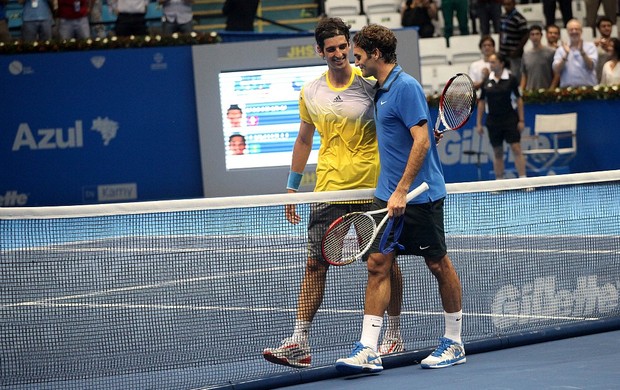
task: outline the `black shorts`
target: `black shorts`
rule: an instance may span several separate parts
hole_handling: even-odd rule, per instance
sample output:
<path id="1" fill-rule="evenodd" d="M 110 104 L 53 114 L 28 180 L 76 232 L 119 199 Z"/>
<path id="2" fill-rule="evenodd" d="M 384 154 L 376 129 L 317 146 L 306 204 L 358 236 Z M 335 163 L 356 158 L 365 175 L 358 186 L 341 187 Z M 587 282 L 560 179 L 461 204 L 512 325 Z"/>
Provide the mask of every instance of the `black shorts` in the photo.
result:
<path id="1" fill-rule="evenodd" d="M 332 222 L 339 217 L 352 212 L 365 212 L 371 210 L 371 203 L 367 202 L 363 203 L 315 203 L 310 205 L 310 214 L 308 228 L 308 256 L 311 258 L 324 260 L 322 255 L 321 246 L 322 237 L 325 233 Z"/>
<path id="2" fill-rule="evenodd" d="M 488 130 L 490 143 L 494 147 L 502 147 L 505 140 L 509 144 L 521 142 L 521 134 L 518 128 L 518 116 L 516 113 L 513 115 L 509 115 L 504 118 L 487 117 L 486 126 Z"/>
<path id="3" fill-rule="evenodd" d="M 443 210 L 444 202 L 444 198 L 436 201 L 422 204 L 408 204 L 405 211 L 404 218 L 404 225 L 398 242 L 405 248 L 401 250 L 396 248 L 396 255 L 415 255 L 433 259 L 440 258 L 447 254 L 447 249 L 445 239 Z M 370 249 L 369 253 L 380 253 L 379 244 L 387 223 L 386 223 L 377 236 Z M 375 198 L 373 205 L 373 209 L 380 209 L 387 207 L 387 202 Z M 393 232 L 389 233 L 388 242 L 393 242 Z M 384 214 L 380 214 L 377 218 L 377 224 L 383 218 Z"/>

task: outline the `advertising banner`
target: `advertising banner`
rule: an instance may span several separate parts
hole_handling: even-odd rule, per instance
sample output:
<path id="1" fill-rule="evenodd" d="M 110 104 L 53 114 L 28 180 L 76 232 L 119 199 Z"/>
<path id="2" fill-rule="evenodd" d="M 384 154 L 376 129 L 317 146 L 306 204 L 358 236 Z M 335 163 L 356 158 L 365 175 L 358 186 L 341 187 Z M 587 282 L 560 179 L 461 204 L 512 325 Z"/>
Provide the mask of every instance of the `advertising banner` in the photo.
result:
<path id="1" fill-rule="evenodd" d="M 191 53 L 188 47 L 154 48 L 0 56 L 0 103 L 0 206 L 47 206 L 198 197 L 202 196 L 202 189 Z"/>

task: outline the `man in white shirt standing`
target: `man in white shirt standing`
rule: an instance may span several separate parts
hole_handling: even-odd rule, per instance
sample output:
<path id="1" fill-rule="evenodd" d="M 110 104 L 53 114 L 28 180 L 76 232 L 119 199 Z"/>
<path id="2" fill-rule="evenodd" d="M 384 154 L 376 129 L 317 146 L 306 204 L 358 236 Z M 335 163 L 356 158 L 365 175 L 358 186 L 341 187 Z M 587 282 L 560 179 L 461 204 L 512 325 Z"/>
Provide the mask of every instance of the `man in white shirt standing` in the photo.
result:
<path id="1" fill-rule="evenodd" d="M 490 71 L 489 57 L 495 53 L 495 41 L 489 34 L 481 37 L 479 45 L 482 55 L 482 59 L 475 61 L 470 65 L 468 73 L 474 83 L 474 87 L 478 90 L 485 80 L 488 78 Z"/>
<path id="2" fill-rule="evenodd" d="M 125 37 L 133 35 L 136 36 L 143 36 L 148 35 L 148 32 L 145 18 L 148 4 L 148 0 L 109 0 L 109 4 L 113 12 L 117 15 L 117 19 L 115 27 L 115 32 L 116 36 Z"/>

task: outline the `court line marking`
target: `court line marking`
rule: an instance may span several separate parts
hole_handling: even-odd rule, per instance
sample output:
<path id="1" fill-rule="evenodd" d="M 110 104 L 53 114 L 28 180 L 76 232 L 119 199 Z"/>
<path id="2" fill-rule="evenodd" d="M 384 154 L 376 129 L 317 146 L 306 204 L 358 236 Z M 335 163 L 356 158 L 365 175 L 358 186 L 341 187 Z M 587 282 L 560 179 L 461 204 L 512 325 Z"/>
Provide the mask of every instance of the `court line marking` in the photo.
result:
<path id="1" fill-rule="evenodd" d="M 135 304 L 111 303 L 58 303 L 45 301 L 36 301 L 17 304 L 10 306 L 22 306 L 59 308 L 60 307 L 80 308 L 123 309 L 136 309 L 141 310 L 146 309 L 161 310 L 210 311 L 237 312 L 237 311 L 258 312 L 285 313 L 294 313 L 298 310 L 295 308 L 252 307 L 242 306 L 233 307 L 229 306 L 207 306 L 173 305 Z M 599 320 L 599 317 L 582 317 L 556 316 L 512 314 L 472 313 L 463 313 L 463 316 L 474 317 L 501 318 L 509 318 L 547 320 L 592 321 Z M 351 309 L 319 309 L 318 313 L 333 314 L 359 314 L 364 313 L 362 309 L 355 310 Z M 402 311 L 400 315 L 433 316 L 444 316 L 444 312 L 410 311 Z"/>
<path id="2" fill-rule="evenodd" d="M 22 302 L 10 304 L 2 304 L 0 307 L 37 306 L 63 300 L 78 299 L 103 296 L 123 292 L 128 292 L 166 287 L 188 283 L 200 282 L 205 281 L 223 279 L 257 273 L 257 269 L 248 270 L 217 275 L 175 280 L 151 284 L 125 287 L 98 291 L 82 294 L 70 295 L 58 297 L 46 298 L 38 300 L 26 302 Z M 266 272 L 287 271 L 293 269 L 306 267 L 304 262 L 304 264 L 292 266 L 285 266 L 264 268 L 259 271 Z"/>

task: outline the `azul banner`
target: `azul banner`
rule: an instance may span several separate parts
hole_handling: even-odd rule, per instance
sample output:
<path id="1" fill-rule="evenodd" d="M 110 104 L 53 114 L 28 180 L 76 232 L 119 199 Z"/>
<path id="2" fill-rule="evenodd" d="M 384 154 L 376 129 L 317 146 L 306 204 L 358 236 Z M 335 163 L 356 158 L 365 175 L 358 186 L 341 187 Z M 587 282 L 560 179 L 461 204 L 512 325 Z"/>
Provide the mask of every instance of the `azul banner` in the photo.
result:
<path id="1" fill-rule="evenodd" d="M 0 101 L 2 105 L 0 116 L 0 206 L 29 206 L 62 205 L 198 197 L 202 196 L 202 187 L 191 52 L 190 47 L 174 47 L 7 56 L 0 56 Z"/>

